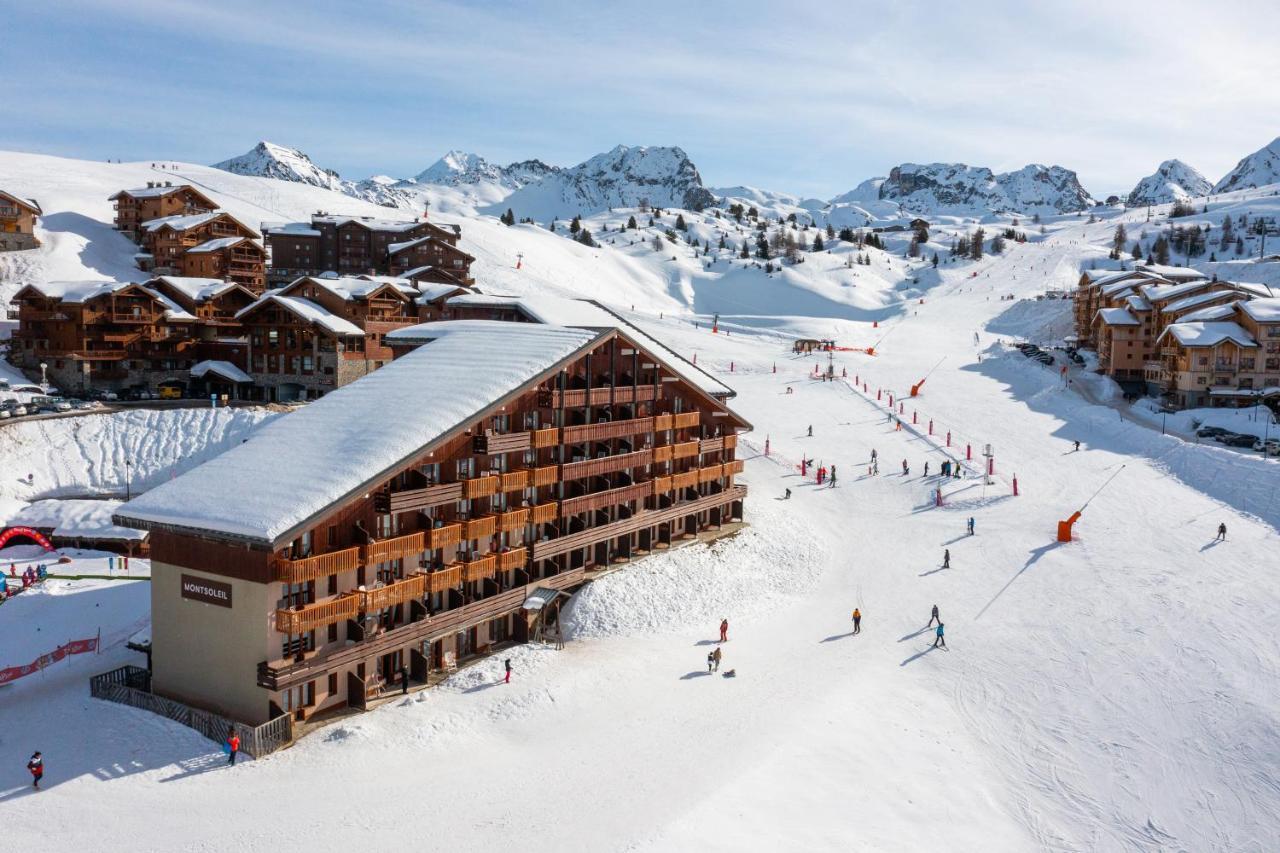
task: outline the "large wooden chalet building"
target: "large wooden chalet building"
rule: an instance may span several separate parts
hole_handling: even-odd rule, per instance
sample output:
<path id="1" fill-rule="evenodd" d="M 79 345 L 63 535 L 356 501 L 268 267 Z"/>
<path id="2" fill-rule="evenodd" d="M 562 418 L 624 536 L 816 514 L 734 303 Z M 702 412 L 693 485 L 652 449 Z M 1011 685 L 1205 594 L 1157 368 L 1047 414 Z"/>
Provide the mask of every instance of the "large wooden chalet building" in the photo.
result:
<path id="1" fill-rule="evenodd" d="M 457 225 L 432 223 L 424 219 L 405 221 L 315 213 L 309 222 L 294 222 L 262 226 L 271 258 L 268 276 L 273 284 L 332 271 L 344 276 L 367 275 L 392 275 L 413 281 L 469 286 L 474 283 L 469 270 L 474 258 L 456 246 L 462 232 Z"/>
<path id="2" fill-rule="evenodd" d="M 749 425 L 725 406 L 731 390 L 597 305 L 571 300 L 544 300 L 529 312 L 542 322 L 444 321 L 406 327 L 389 334 L 400 357 L 376 372 L 260 429 L 246 442 L 119 508 L 115 522 L 150 531 L 152 554 L 152 687 L 158 693 L 253 725 L 288 713 L 298 719 L 340 708 L 359 707 L 396 686 L 402 666 L 417 685 L 503 643 L 524 641 L 555 618 L 555 599 L 608 567 L 741 519 L 746 488 L 734 481 L 743 464 L 736 456 L 738 432 Z"/>

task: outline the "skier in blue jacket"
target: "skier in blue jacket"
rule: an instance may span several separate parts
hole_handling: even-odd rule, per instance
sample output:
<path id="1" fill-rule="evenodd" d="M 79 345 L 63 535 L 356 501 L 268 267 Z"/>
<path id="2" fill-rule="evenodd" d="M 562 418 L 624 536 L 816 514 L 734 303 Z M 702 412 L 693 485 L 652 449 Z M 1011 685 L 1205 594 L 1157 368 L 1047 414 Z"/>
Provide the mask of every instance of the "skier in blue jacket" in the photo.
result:
<path id="1" fill-rule="evenodd" d="M 944 637 L 944 624 L 939 620 L 936 630 L 936 634 L 935 641 L 933 645 L 936 649 L 939 645 L 946 649 L 946 645 Z"/>

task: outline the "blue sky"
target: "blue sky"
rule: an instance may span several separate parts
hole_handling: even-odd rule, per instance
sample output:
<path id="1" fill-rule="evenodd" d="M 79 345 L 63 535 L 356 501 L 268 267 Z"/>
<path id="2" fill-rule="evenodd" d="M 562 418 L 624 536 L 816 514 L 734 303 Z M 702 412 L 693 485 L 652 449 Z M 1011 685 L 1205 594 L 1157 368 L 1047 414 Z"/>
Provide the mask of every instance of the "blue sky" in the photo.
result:
<path id="1" fill-rule="evenodd" d="M 497 2 L 474 4 L 410 0 L 293 3 L 231 0 L 51 0 L 6 4 L 0 15 L 0 52 L 7 69 L 0 147 L 87 158 L 170 159 L 209 163 L 245 152 L 261 138 L 299 148 L 345 177 L 416 174 L 448 149 L 461 148 L 501 162 L 533 157 L 568 166 L 617 144 L 681 145 L 712 186 L 743 184 L 827 198 L 901 162 L 961 161 L 1005 171 L 1035 161 L 1072 167 L 1095 195 L 1126 190 L 1164 159 L 1179 156 L 1216 180 L 1241 157 L 1280 136 L 1280 54 L 1272 43 L 1280 25 L 1280 3 L 922 2 L 833 3 Z"/>

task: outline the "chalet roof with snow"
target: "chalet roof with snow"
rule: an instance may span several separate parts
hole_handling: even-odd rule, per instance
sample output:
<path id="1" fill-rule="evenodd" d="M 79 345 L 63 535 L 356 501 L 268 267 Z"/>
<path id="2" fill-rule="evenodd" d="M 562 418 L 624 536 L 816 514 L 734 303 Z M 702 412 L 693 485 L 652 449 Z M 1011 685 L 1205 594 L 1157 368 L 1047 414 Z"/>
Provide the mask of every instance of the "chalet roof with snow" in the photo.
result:
<path id="1" fill-rule="evenodd" d="M 1178 283 L 1168 282 L 1159 282 L 1141 285 L 1139 289 L 1148 300 L 1153 303 L 1178 299 L 1197 292 L 1209 286 L 1211 282 L 1206 279 Z"/>
<path id="2" fill-rule="evenodd" d="M 419 295 L 416 302 L 421 305 L 467 292 L 465 288 L 458 285 L 438 283 L 424 282 L 418 285 Z"/>
<path id="3" fill-rule="evenodd" d="M 1214 322 L 1186 322 L 1174 323 L 1167 327 L 1158 341 L 1170 336 L 1183 346 L 1191 348 L 1215 346 L 1229 340 L 1244 348 L 1256 348 L 1258 344 L 1249 333 L 1235 322 L 1224 321 Z"/>
<path id="4" fill-rule="evenodd" d="M 1204 274 L 1192 268 L 1167 265 L 1139 263 L 1136 268 L 1140 271 L 1154 274 L 1173 282 L 1180 282 L 1207 278 Z"/>
<path id="5" fill-rule="evenodd" d="M 252 377 L 232 363 L 224 360 L 204 360 L 192 365 L 190 372 L 191 377 L 202 377 L 209 373 L 216 375 L 235 383 L 249 383 L 253 381 Z"/>
<path id="6" fill-rule="evenodd" d="M 317 303 L 301 297 L 282 295 L 278 293 L 267 293 L 248 306 L 236 313 L 236 319 L 242 320 L 261 309 L 269 303 L 273 303 L 289 311 L 299 317 L 336 335 L 345 336 L 364 336 L 364 331 L 358 326 L 346 319 L 327 310 Z"/>
<path id="7" fill-rule="evenodd" d="M 433 235 L 429 235 L 406 241 L 388 244 L 388 255 L 393 256 L 416 246 L 425 244 L 436 243 L 444 247 L 449 251 L 460 255 L 474 262 L 474 257 L 455 246 L 444 241 Z"/>
<path id="8" fill-rule="evenodd" d="M 409 283 L 400 283 L 398 279 L 385 280 L 380 278 L 323 276 L 304 276 L 291 282 L 278 292 L 288 295 L 292 294 L 309 284 L 322 288 L 346 302 L 353 301 L 363 301 L 376 294 L 387 290 L 399 298 L 407 301 L 417 296 L 418 290 Z"/>
<path id="9" fill-rule="evenodd" d="M 214 252 L 232 247 L 246 241 L 253 243 L 252 239 L 242 236 L 236 236 L 232 237 L 225 237 L 212 239 L 186 250 L 186 254 L 197 254 Z"/>
<path id="10" fill-rule="evenodd" d="M 37 215 L 41 215 L 42 211 L 39 204 L 33 199 L 19 197 L 0 189 L 0 200 L 7 201 L 12 204 L 26 209 L 30 212 Z"/>
<path id="11" fill-rule="evenodd" d="M 1124 298 L 1129 309 L 1135 311 L 1149 311 L 1152 307 L 1148 300 L 1143 296 L 1139 294 L 1133 294 Z"/>
<path id="12" fill-rule="evenodd" d="M 1167 303 L 1160 310 L 1162 314 L 1176 314 L 1182 311 L 1195 309 L 1220 300 L 1237 300 L 1243 297 L 1233 289 L 1224 289 L 1187 296 Z"/>
<path id="13" fill-rule="evenodd" d="M 188 184 L 175 184 L 177 185 L 156 186 L 122 190 L 110 196 L 108 200 L 116 200 L 124 195 L 134 199 L 161 198 L 180 192 L 187 191 L 198 196 L 208 202 L 210 207 L 216 207 L 215 203 L 199 190 Z"/>
<path id="14" fill-rule="evenodd" d="M 17 300 L 26 290 L 32 290 L 44 297 L 71 304 L 80 304 L 97 297 L 119 291 L 131 286 L 131 282 L 123 282 L 99 280 L 88 280 L 66 281 L 52 280 L 31 283 L 25 286 L 12 297 Z"/>
<path id="15" fill-rule="evenodd" d="M 240 289 L 252 295 L 252 291 L 234 282 L 213 278 L 172 276 L 159 276 L 144 283 L 153 287 L 156 282 L 163 282 L 195 304 L 202 304 L 210 299 L 215 298 L 231 290 Z"/>
<path id="16" fill-rule="evenodd" d="M 1231 318 L 1236 316 L 1237 305 L 1245 303 L 1229 303 L 1224 305 L 1216 305 L 1192 311 L 1179 317 L 1179 322 L 1201 322 L 1221 320 Z"/>
<path id="17" fill-rule="evenodd" d="M 143 285 L 138 286 L 161 304 L 166 319 L 173 322 L 194 322 L 198 319 L 175 301 L 157 289 Z"/>
<path id="18" fill-rule="evenodd" d="M 1243 301 L 1238 303 L 1237 307 L 1255 321 L 1261 323 L 1280 323 L 1280 297 L 1270 297 Z"/>
<path id="19" fill-rule="evenodd" d="M 553 326 L 485 321 L 459 321 L 434 324 L 434 339 L 380 369 L 258 429 L 247 441 L 120 507 L 115 523 L 146 528 L 162 526 L 272 545 L 288 540 L 328 508 L 362 493 L 406 462 L 501 404 L 607 334 Z M 378 416 L 392 411 L 413 412 L 410 418 Z"/>
<path id="20" fill-rule="evenodd" d="M 1127 308 L 1113 307 L 1115 308 L 1105 308 L 1099 309 L 1096 315 L 1104 324 L 1114 326 L 1135 326 L 1140 325 L 1140 321 L 1131 314 Z"/>

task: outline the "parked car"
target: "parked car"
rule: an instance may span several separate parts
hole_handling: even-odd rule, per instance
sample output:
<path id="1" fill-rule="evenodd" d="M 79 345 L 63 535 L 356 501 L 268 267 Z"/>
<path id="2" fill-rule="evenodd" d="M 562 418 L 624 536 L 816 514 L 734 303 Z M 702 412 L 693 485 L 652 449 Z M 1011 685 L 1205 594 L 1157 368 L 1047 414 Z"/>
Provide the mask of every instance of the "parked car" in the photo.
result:
<path id="1" fill-rule="evenodd" d="M 1264 440 L 1260 439 L 1256 440 L 1252 445 L 1252 449 L 1256 451 L 1268 452 L 1274 448 L 1280 447 L 1280 439 L 1274 438 L 1268 438 Z"/>
<path id="2" fill-rule="evenodd" d="M 181 387 L 168 385 L 159 387 L 157 397 L 159 399 L 181 399 L 183 395 Z"/>
<path id="3" fill-rule="evenodd" d="M 90 410 L 98 407 L 98 402 L 91 400 L 73 399 L 69 401 L 73 409 L 78 410 Z"/>
<path id="4" fill-rule="evenodd" d="M 1218 427 L 1210 426 L 1203 426 L 1196 430 L 1196 436 L 1203 438 L 1215 438 L 1222 435 L 1229 434 L 1229 430 Z"/>
<path id="5" fill-rule="evenodd" d="M 73 407 L 71 402 L 61 397 L 55 397 L 51 399 L 51 403 L 55 411 L 60 412 L 64 412 L 71 411 Z"/>
<path id="6" fill-rule="evenodd" d="M 8 408 L 0 407 L 0 420 L 12 418 L 12 414 Z"/>
<path id="7" fill-rule="evenodd" d="M 1223 443 L 1228 446 L 1235 447 L 1252 448 L 1256 437 L 1249 435 L 1234 434 L 1223 439 Z"/>
<path id="8" fill-rule="evenodd" d="M 147 389 L 137 388 L 133 388 L 128 391 L 125 396 L 125 400 L 135 401 L 148 400 L 153 399 L 153 395 Z"/>
<path id="9" fill-rule="evenodd" d="M 92 389 L 86 393 L 87 399 L 101 401 L 114 401 L 118 399 L 116 392 L 108 389 Z"/>
<path id="10" fill-rule="evenodd" d="M 9 412 L 10 417 L 19 417 L 28 414 L 28 410 L 26 406 L 17 400 L 6 400 L 0 403 L 0 406 Z"/>

